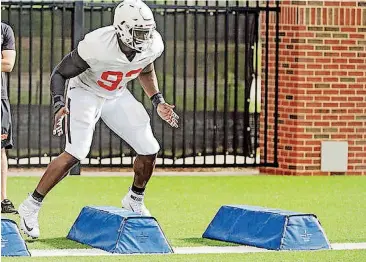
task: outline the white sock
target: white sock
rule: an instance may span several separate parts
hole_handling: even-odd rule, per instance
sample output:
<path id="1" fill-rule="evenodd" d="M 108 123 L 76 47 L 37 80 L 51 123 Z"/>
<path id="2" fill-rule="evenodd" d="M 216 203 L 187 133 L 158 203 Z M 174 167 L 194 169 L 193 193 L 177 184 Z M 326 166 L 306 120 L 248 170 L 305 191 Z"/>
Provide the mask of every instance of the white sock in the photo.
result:
<path id="1" fill-rule="evenodd" d="M 42 202 L 40 202 L 33 198 L 32 195 L 29 195 L 26 200 L 35 208 L 40 208 L 42 204 Z"/>

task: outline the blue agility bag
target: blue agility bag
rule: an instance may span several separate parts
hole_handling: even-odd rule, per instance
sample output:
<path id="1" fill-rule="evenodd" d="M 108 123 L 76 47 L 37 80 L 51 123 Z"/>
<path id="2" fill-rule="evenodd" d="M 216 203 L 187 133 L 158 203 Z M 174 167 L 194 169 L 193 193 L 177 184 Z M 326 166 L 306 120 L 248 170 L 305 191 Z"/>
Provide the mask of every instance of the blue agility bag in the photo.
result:
<path id="1" fill-rule="evenodd" d="M 108 207 L 86 206 L 81 211 L 78 217 L 71 228 L 67 237 L 69 239 L 101 249 L 111 253 L 119 253 L 123 254 L 138 253 L 174 253 L 158 223 L 155 218 L 147 216 L 142 216 L 122 208 Z"/>
<path id="2" fill-rule="evenodd" d="M 263 248 L 274 250 L 311 250 L 330 249 L 330 244 L 320 223 L 315 215 L 253 206 L 235 205 L 226 205 L 221 207 L 203 234 L 203 238 L 207 238 L 212 239 L 236 243 Z"/>
<path id="3" fill-rule="evenodd" d="M 30 254 L 24 240 L 22 238 L 17 225 L 15 221 L 8 219 L 1 219 L 1 256 L 30 256 Z"/>

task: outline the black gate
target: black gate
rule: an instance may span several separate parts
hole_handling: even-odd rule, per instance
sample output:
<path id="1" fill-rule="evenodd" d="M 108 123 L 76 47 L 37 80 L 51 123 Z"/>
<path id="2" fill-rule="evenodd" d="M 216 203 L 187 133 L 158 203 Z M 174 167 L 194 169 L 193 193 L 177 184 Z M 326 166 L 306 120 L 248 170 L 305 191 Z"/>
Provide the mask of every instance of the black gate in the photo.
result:
<path id="1" fill-rule="evenodd" d="M 269 35 L 269 19 L 259 19 L 264 11 L 267 18 L 271 15 L 275 17 L 276 29 L 275 42 L 279 42 L 278 21 L 279 3 L 261 5 L 259 1 L 151 1 L 147 4 L 153 9 L 158 29 L 165 41 L 165 51 L 155 64 L 161 90 L 168 102 L 176 105 L 177 112 L 180 117 L 180 129 L 172 129 L 160 119 L 152 109 L 152 105 L 137 82 L 130 83 L 129 88 L 137 99 L 143 103 L 150 114 L 152 127 L 161 146 L 157 165 L 162 166 L 186 167 L 191 166 L 230 166 L 241 167 L 250 165 L 275 166 L 277 162 L 277 143 L 267 143 L 268 125 L 259 123 L 260 113 L 268 113 L 268 53 L 261 49 L 268 49 Z M 54 66 L 90 31 L 112 23 L 114 7 L 118 3 L 77 1 L 71 2 L 52 2 L 2 1 L 2 20 L 13 28 L 16 38 L 17 62 L 9 80 L 9 98 L 12 106 L 15 140 L 15 149 L 9 151 L 9 165 L 14 166 L 42 166 L 48 164 L 52 157 L 56 156 L 63 151 L 63 139 L 52 136 L 52 112 L 49 85 L 49 76 Z M 96 127 L 92 147 L 87 159 L 81 162 L 84 166 L 131 166 L 135 152 L 100 121 Z M 273 162 L 267 160 L 268 146 L 274 146 L 270 151 L 274 153 Z M 265 22 L 266 33 L 260 34 L 259 27 Z M 266 138 L 265 143 L 259 146 L 260 135 Z M 263 70 L 262 57 L 267 62 Z M 272 103 L 278 106 L 277 96 Z M 277 131 L 273 140 L 277 141 Z"/>

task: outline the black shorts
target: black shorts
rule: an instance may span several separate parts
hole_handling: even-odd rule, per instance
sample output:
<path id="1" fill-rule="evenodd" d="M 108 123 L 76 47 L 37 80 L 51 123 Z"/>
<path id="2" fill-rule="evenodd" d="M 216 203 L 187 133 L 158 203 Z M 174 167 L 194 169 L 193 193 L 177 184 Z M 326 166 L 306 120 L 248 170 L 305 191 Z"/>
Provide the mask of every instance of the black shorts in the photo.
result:
<path id="1" fill-rule="evenodd" d="M 13 140 L 12 125 L 10 108 L 10 104 L 8 99 L 1 99 L 1 148 L 10 149 L 13 147 Z"/>

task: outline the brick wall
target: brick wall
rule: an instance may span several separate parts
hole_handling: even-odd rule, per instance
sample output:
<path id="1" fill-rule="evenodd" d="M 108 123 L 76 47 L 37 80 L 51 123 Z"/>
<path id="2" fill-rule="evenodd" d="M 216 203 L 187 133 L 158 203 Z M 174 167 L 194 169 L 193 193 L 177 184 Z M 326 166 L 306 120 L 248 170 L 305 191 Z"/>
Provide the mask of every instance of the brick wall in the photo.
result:
<path id="1" fill-rule="evenodd" d="M 260 171 L 267 173 L 293 175 L 297 174 L 312 175 L 317 174 L 326 175 L 330 174 L 320 172 L 320 145 L 323 140 L 337 140 L 348 141 L 349 147 L 348 170 L 347 175 L 366 175 L 366 1 L 281 1 L 280 26 L 279 79 L 279 111 L 278 152 L 279 168 L 264 168 Z M 269 101 L 274 97 L 274 63 L 275 43 L 274 38 L 275 32 L 274 21 L 275 17 L 272 13 L 270 17 L 269 68 Z M 273 145 L 273 121 L 274 107 L 270 102 L 269 111 L 270 146 Z M 262 35 L 265 35 L 265 16 L 262 16 Z M 261 126 L 262 131 L 264 126 L 264 119 L 262 113 Z M 263 48 L 263 61 L 265 61 L 265 53 Z M 262 134 L 260 142 L 264 143 Z"/>

